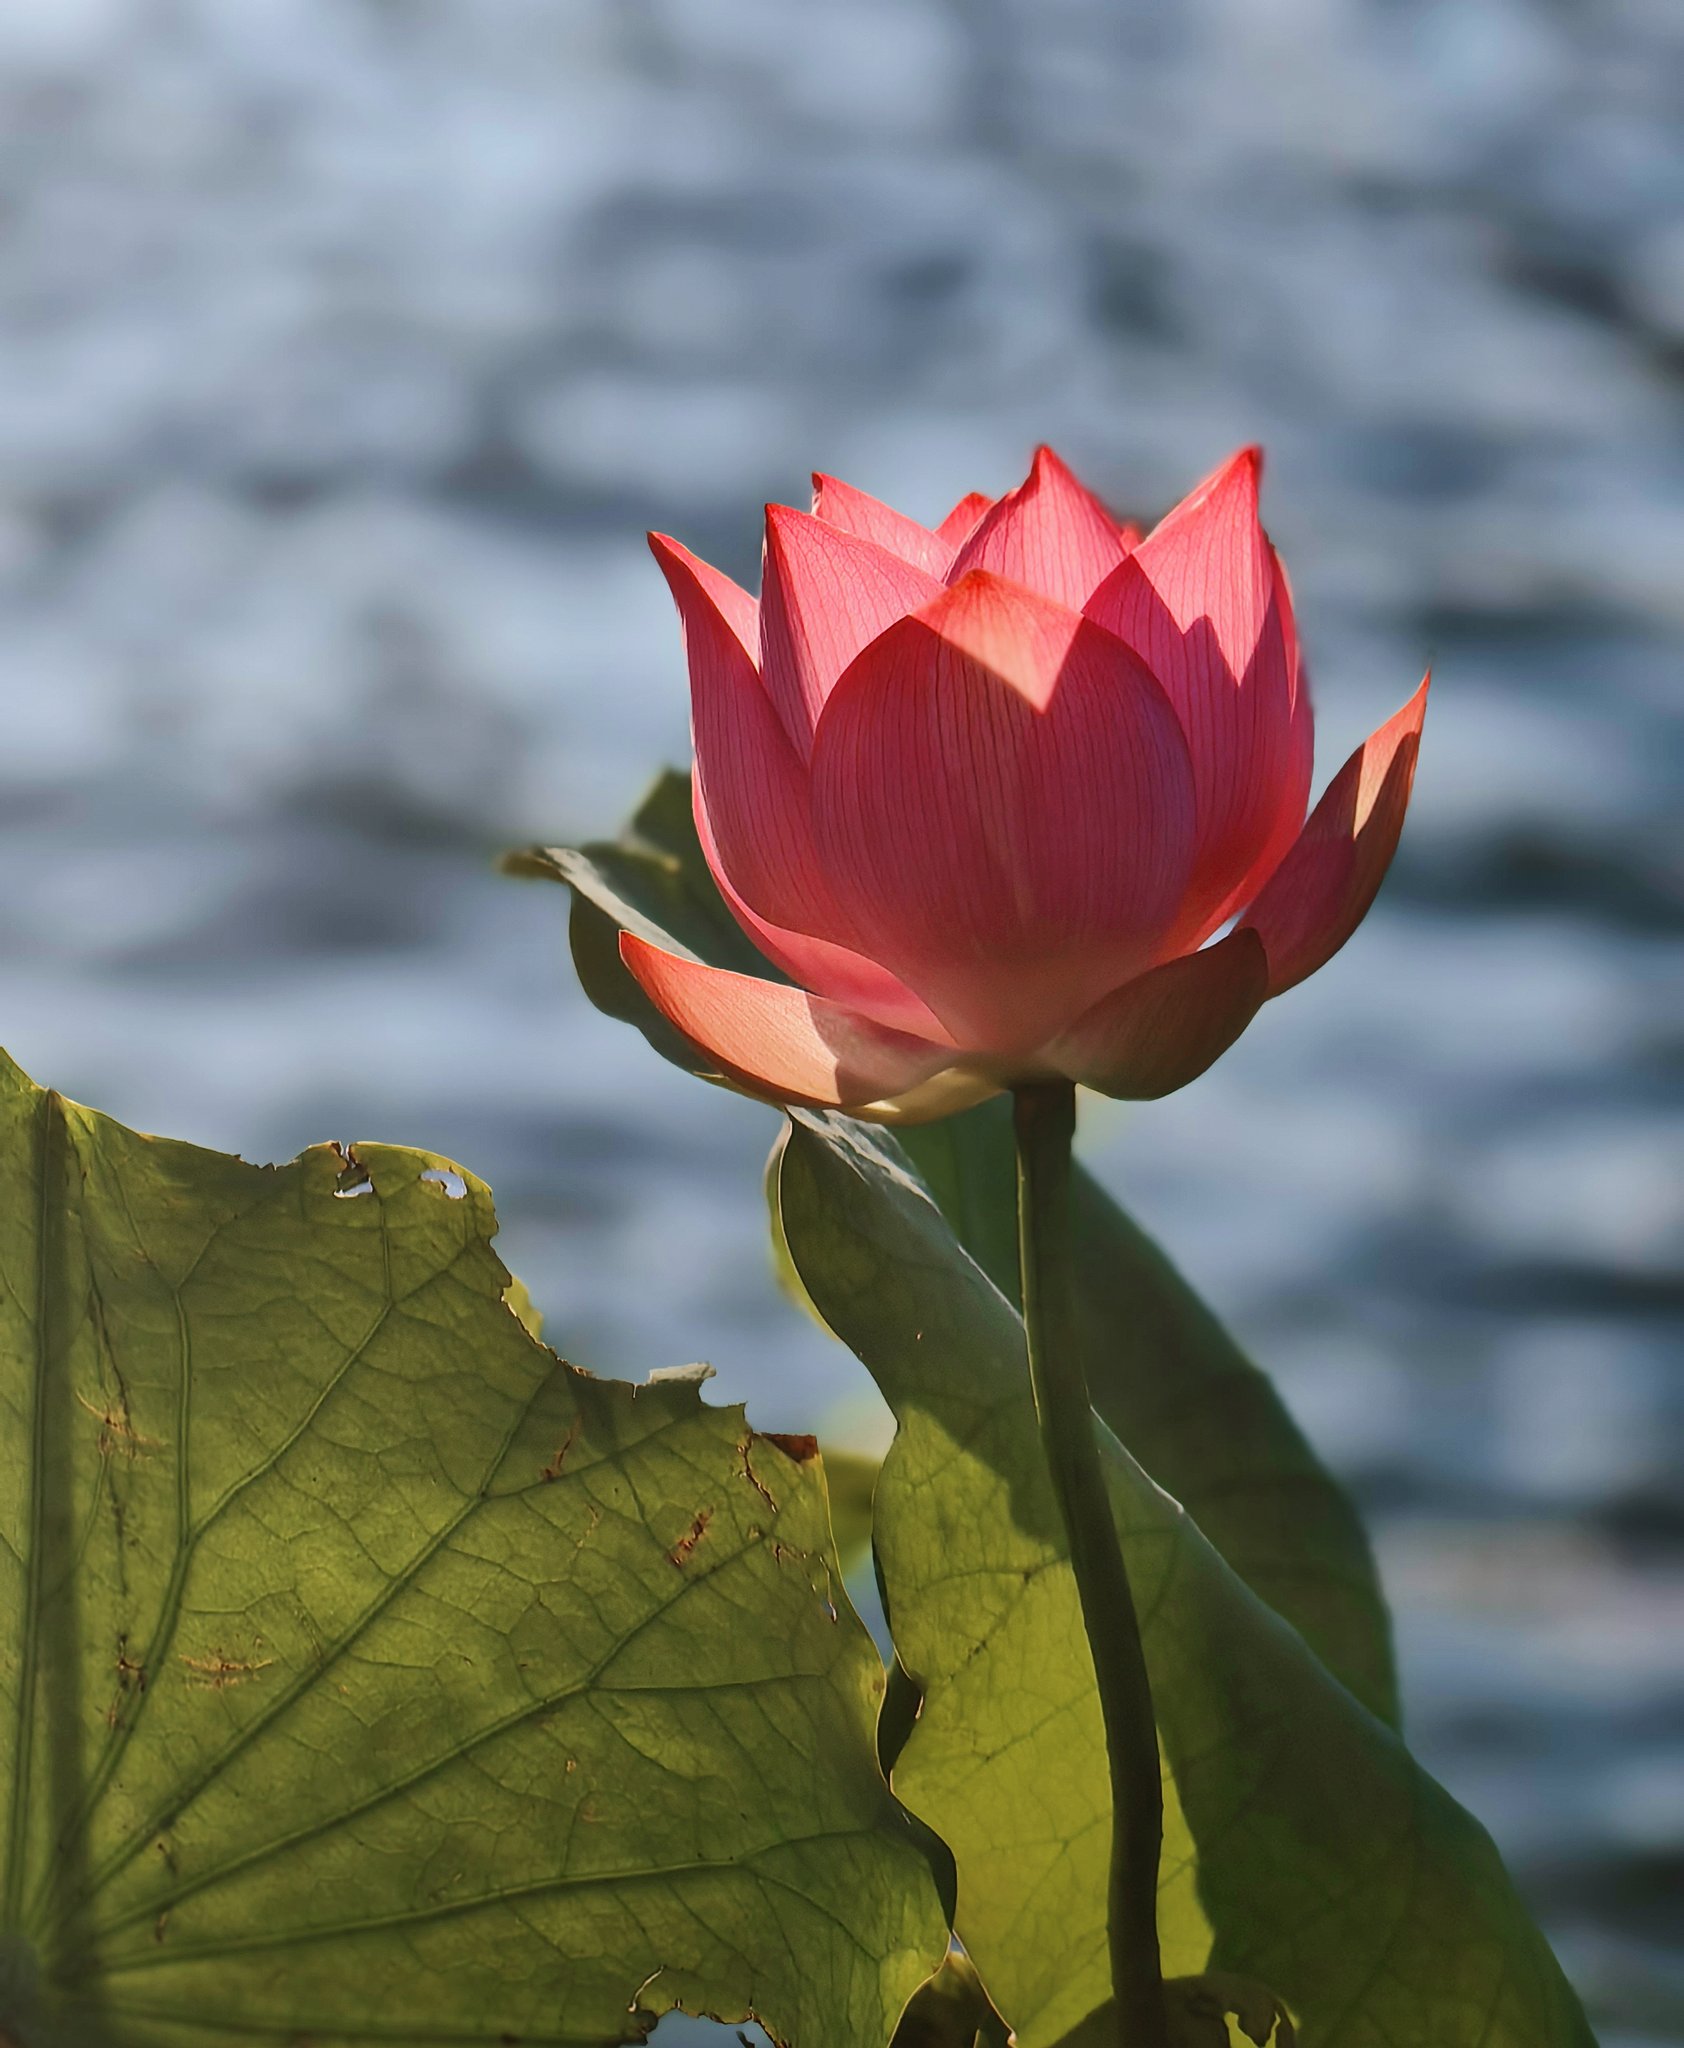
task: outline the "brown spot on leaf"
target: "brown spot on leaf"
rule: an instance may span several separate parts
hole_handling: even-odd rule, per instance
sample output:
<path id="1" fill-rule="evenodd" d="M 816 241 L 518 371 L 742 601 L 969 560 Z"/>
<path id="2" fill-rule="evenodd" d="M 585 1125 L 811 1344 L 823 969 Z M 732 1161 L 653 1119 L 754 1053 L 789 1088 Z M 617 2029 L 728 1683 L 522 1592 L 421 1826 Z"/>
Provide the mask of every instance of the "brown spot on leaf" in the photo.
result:
<path id="1" fill-rule="evenodd" d="M 248 1658 L 231 1657 L 219 1648 L 213 1648 L 206 1657 L 182 1656 L 179 1661 L 186 1667 L 188 1687 L 221 1692 L 254 1679 L 275 1662 L 273 1658 L 252 1656 Z M 260 1637 L 254 1645 L 254 1650 L 261 1647 Z"/>
<path id="2" fill-rule="evenodd" d="M 565 1459 L 582 1430 L 582 1417 L 576 1416 L 548 1463 L 540 1469 L 540 1480 L 545 1483 L 552 1483 L 561 1477 Z"/>
<path id="3" fill-rule="evenodd" d="M 682 1569 L 701 1542 L 713 1517 L 714 1510 L 710 1507 L 704 1507 L 697 1513 L 688 1529 L 669 1553 L 669 1557 L 674 1566 Z"/>
<path id="4" fill-rule="evenodd" d="M 795 1463 L 804 1464 L 818 1457 L 819 1445 L 816 1437 L 809 1434 L 789 1434 L 774 1432 L 760 1431 L 755 1434 L 774 1445 Z"/>
<path id="5" fill-rule="evenodd" d="M 115 1402 L 98 1403 L 77 1392 L 75 1397 L 79 1405 L 99 1422 L 98 1447 L 101 1458 L 117 1455 L 133 1460 L 157 1446 L 158 1440 L 143 1435 L 134 1427 L 125 1393 Z"/>
<path id="6" fill-rule="evenodd" d="M 131 1696 L 145 1693 L 147 1685 L 147 1674 L 144 1664 L 128 1654 L 128 1636 L 126 1631 L 118 1634 L 115 1667 L 118 1689 L 106 1711 L 105 1719 L 108 1726 L 114 1729 L 119 1723 L 124 1707 Z"/>
<path id="7" fill-rule="evenodd" d="M 755 1471 L 751 1463 L 750 1454 L 756 1433 L 751 1430 L 737 1445 L 742 1475 L 760 1494 L 775 1514 L 778 1510 L 778 1504 L 774 1495 Z"/>

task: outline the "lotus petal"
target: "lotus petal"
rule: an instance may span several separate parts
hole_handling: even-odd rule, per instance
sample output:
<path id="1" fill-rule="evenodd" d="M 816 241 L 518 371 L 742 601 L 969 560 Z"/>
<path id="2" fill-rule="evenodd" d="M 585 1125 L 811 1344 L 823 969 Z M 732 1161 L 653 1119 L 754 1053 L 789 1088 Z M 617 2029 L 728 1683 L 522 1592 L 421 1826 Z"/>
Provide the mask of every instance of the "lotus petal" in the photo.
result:
<path id="1" fill-rule="evenodd" d="M 778 926 L 754 911 L 734 888 L 714 847 L 705 805 L 698 793 L 694 808 L 698 835 L 706 859 L 728 907 L 762 954 L 808 991 L 834 999 L 885 1025 L 944 1043 L 949 1036 L 928 1006 L 885 967 L 842 945 Z"/>
<path id="2" fill-rule="evenodd" d="M 988 510 L 963 542 L 947 575 L 951 584 L 975 569 L 991 571 L 1079 611 L 1102 580 L 1125 558 L 1126 549 L 1118 524 L 1105 507 L 1045 445 L 1037 451 L 1027 480 Z"/>
<path id="3" fill-rule="evenodd" d="M 1044 1057 L 1062 1074 L 1107 1095 L 1136 1100 L 1158 1099 L 1197 1078 L 1241 1035 L 1269 993 L 1269 966 L 1264 946 L 1255 931 L 1242 928 L 1209 948 L 1166 961 L 1106 996 L 1044 1050 Z"/>
<path id="4" fill-rule="evenodd" d="M 1395 852 L 1411 790 L 1431 675 L 1406 705 L 1352 754 L 1325 792 L 1291 848 L 1245 915 L 1244 923 L 1262 938 L 1270 962 L 1269 996 L 1280 994 L 1320 968 L 1349 938 L 1368 911 Z"/>
<path id="5" fill-rule="evenodd" d="M 621 934 L 620 949 L 624 963 L 668 1021 L 717 1065 L 721 1073 L 746 1091 L 779 1102 L 851 1109 L 883 1103 L 928 1081 L 953 1061 L 952 1049 L 883 1027 L 845 1006 L 796 988 L 718 969 L 661 950 L 627 931 Z"/>
<path id="6" fill-rule="evenodd" d="M 1028 1053 L 1111 989 L 1153 963 L 1176 914 L 1192 850 L 1193 778 L 1178 720 L 1162 690 L 1121 641 L 1071 610 L 987 572 L 975 572 L 868 645 L 832 691 L 814 738 L 811 791 L 814 838 L 825 874 L 857 937 L 854 943 L 921 995 L 962 1045 L 986 1052 Z"/>
<path id="7" fill-rule="evenodd" d="M 805 760 L 818 715 L 835 682 L 859 651 L 882 631 L 941 592 L 940 579 L 872 541 L 785 506 L 767 506 L 763 599 L 760 612 L 761 666 L 767 692 L 796 751 Z"/>
<path id="8" fill-rule="evenodd" d="M 753 662 L 743 630 L 753 625 L 736 600 L 745 596 L 726 578 L 666 536 L 650 535 L 650 546 L 666 577 L 680 613 L 691 682 L 696 807 L 699 827 L 705 814 L 704 846 L 722 889 L 777 926 L 847 944 L 853 935 L 820 869 L 812 839 L 805 767 L 784 732 Z"/>
<path id="9" fill-rule="evenodd" d="M 875 543 L 937 578 L 942 578 L 950 565 L 956 545 L 882 502 L 833 477 L 815 471 L 812 514 L 829 525 Z"/>
<path id="10" fill-rule="evenodd" d="M 1198 806 L 1198 847 L 1180 939 L 1195 946 L 1253 893 L 1286 852 L 1302 823 L 1310 786 L 1313 731 L 1307 690 L 1301 689 L 1290 592 L 1258 517 L 1259 450 L 1248 448 L 1235 455 L 1176 507 L 1094 591 L 1085 609 L 1132 647 L 1163 685 L 1178 710 L 1191 752 Z"/>
<path id="11" fill-rule="evenodd" d="M 989 511 L 995 501 L 985 493 L 971 492 L 961 498 L 935 529 L 937 535 L 955 551 L 968 537 L 985 513 Z"/>

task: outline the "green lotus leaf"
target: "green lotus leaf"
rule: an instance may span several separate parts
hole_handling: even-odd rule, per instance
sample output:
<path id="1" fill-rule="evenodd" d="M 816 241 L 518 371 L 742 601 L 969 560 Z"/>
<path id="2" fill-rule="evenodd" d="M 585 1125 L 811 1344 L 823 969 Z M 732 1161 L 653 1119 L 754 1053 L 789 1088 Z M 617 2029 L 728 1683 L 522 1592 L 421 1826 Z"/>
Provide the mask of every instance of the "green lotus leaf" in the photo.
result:
<path id="1" fill-rule="evenodd" d="M 793 1121 L 778 1168 L 778 1202 L 786 1250 L 818 1313 L 871 1370 L 899 1423 L 876 1492 L 874 1547 L 898 1657 L 923 1694 L 893 1768 L 895 1790 L 948 1843 L 957 1864 L 956 1930 L 1022 2048 L 1085 2040 L 1108 1992 L 1103 1917 L 1110 1823 L 1105 1753 L 1088 1649 L 1038 1442 L 1017 1311 L 962 1245 L 892 1139 L 854 1123 L 802 1115 Z M 1581 2048 L 1592 2039 L 1575 1998 L 1515 1894 L 1490 1839 L 1212 1545 L 1191 1514 L 1101 1428 L 1108 1482 L 1140 1615 L 1167 1773 L 1162 1929 L 1167 1973 L 1242 1980 L 1295 2015 L 1303 2048 Z"/>
<path id="2" fill-rule="evenodd" d="M 884 1672 L 839 1586 L 821 1464 L 804 1441 L 765 1438 L 682 1380 L 631 1388 L 573 1370 L 533 1339 L 495 1254 L 489 1192 L 443 1159 L 390 1147 L 318 1148 L 277 1169 L 141 1136 L 43 1091 L 0 1059 L 0 2040 L 13 2048 L 206 2048 L 209 2043 L 609 2043 L 637 2037 L 670 2007 L 762 2022 L 796 2048 L 879 2048 L 947 1947 L 947 1924 L 919 1833 L 886 1791 L 873 1746 Z"/>
<path id="3" fill-rule="evenodd" d="M 1138 1462 L 1188 1510 L 1234 1571 L 1302 1634 L 1324 1663 L 1374 1712 L 1395 1725 L 1399 1710 L 1390 1626 L 1367 1536 L 1350 1499 L 1315 1456 L 1265 1374 L 1252 1363 L 1159 1247 L 1079 1164 L 1073 1172 L 1072 1201 L 1078 1318 L 1090 1391 L 1096 1409 Z M 1009 1103 L 1003 1097 L 945 1121 L 897 1133 L 902 1146 L 964 1247 L 1015 1307 L 1018 1301 L 1015 1152 Z"/>

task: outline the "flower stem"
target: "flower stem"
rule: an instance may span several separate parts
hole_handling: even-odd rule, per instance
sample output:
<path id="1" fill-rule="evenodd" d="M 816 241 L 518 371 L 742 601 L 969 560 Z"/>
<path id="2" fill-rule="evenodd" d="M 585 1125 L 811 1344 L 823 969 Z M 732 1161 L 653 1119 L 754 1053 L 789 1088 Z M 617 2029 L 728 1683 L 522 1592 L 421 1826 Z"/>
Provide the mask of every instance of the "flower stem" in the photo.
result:
<path id="1" fill-rule="evenodd" d="M 1112 1793 L 1112 1847 L 1108 1902 L 1108 1933 L 1117 2040 L 1125 2048 L 1167 2048 L 1168 2038 L 1157 1931 L 1156 1901 L 1162 1834 L 1162 1791 L 1154 1714 L 1133 1599 L 1106 1489 L 1075 1321 L 1069 1190 L 1076 1093 L 1071 1083 L 1022 1085 L 1014 1094 L 1021 1280 L 1028 1361 L 1043 1448 L 1066 1534 L 1102 1710 Z"/>

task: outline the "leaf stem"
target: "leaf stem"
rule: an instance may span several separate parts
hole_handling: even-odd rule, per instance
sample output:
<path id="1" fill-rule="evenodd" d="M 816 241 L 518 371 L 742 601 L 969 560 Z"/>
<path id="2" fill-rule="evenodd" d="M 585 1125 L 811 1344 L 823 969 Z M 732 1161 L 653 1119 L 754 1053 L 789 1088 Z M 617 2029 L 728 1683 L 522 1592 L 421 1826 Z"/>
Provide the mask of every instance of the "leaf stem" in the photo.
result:
<path id="1" fill-rule="evenodd" d="M 1043 1448 L 1067 1538 L 1102 1710 L 1112 1793 L 1112 1846 L 1108 1901 L 1108 1930 L 1116 2035 L 1123 2048 L 1167 2048 L 1168 2036 L 1157 1931 L 1156 1902 L 1162 1835 L 1162 1792 L 1154 1713 L 1133 1598 L 1105 1484 L 1075 1320 L 1069 1208 L 1070 1157 L 1075 1121 L 1075 1089 L 1068 1081 L 1023 1085 L 1014 1092 L 1021 1286 L 1028 1361 Z"/>

